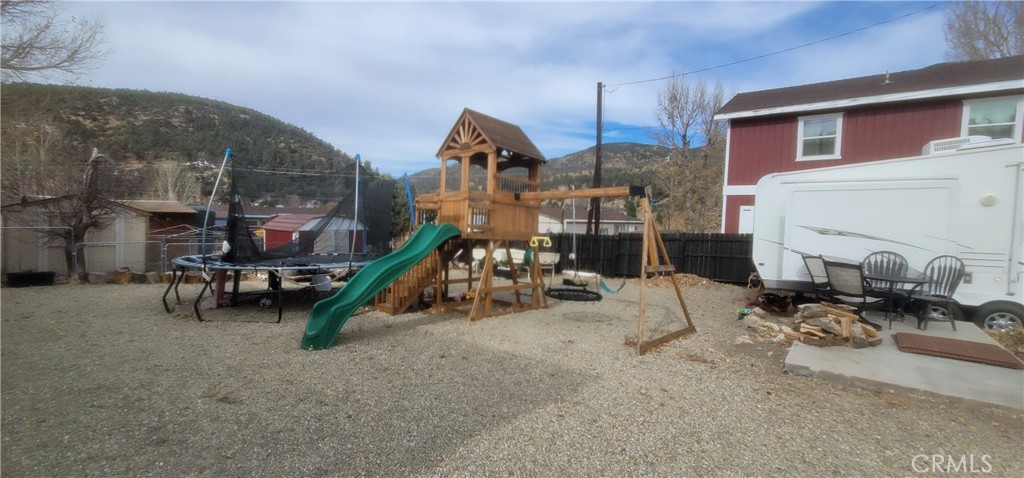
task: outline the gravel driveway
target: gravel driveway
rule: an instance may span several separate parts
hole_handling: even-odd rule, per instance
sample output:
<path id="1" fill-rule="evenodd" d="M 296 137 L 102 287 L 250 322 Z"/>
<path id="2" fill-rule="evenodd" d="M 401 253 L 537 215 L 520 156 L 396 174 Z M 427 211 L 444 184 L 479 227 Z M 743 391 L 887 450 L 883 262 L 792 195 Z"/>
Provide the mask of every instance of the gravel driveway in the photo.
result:
<path id="1" fill-rule="evenodd" d="M 733 344 L 745 331 L 735 312 L 750 295 L 746 289 L 710 283 L 688 286 L 684 292 L 698 332 L 641 357 L 623 344 L 635 329 L 639 282 L 630 281 L 621 293 L 598 303 L 552 302 L 550 309 L 468 322 L 462 315 L 412 313 L 392 318 L 372 311 L 350 319 L 334 348 L 314 353 L 298 349 L 309 306 L 286 307 L 282 324 L 251 322 L 276 320 L 276 309 L 244 308 L 210 311 L 207 324 L 195 321 L 186 305 L 167 315 L 159 302 L 164 285 L 69 285 L 1 290 L 2 358 L 2 476 L 394 476 L 509 475 L 532 476 L 944 476 L 951 461 L 959 467 L 972 458 L 973 476 L 1024 476 L 1024 421 L 1018 411 L 973 403 L 849 388 L 782 373 L 785 348 L 769 344 Z M 651 322 L 667 321 L 678 308 L 671 288 L 649 289 Z"/>

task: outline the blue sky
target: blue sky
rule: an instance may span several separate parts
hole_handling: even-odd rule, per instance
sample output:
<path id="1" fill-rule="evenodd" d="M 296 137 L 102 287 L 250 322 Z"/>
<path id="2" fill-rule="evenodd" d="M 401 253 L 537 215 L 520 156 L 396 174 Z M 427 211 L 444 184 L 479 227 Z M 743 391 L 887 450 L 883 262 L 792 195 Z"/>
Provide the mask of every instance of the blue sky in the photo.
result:
<path id="1" fill-rule="evenodd" d="M 654 113 L 661 81 L 621 84 L 710 68 L 802 45 L 916 12 L 904 18 L 777 55 L 689 75 L 687 79 L 722 83 L 729 97 L 737 93 L 919 68 L 942 61 L 946 49 L 942 28 L 946 6 L 938 2 L 226 2 L 68 2 L 66 13 L 98 19 L 104 24 L 110 52 L 98 68 L 77 80 L 80 85 L 186 93 L 255 109 L 310 131 L 348 154 L 359 154 L 380 170 L 398 175 L 440 165 L 434 155 L 464 106 L 519 125 L 547 157 L 552 158 L 593 146 L 595 141 L 596 83 L 610 84 L 605 97 L 605 142 L 624 141 L 652 142 L 644 128 L 655 124 Z"/>

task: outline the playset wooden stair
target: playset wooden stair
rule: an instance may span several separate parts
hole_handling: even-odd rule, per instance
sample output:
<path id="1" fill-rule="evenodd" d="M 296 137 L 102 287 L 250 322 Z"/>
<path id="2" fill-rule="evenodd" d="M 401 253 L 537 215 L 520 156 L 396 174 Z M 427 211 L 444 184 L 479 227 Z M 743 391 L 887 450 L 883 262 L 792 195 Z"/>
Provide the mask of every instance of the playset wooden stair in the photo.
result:
<path id="1" fill-rule="evenodd" d="M 393 315 L 402 314 L 418 301 L 421 294 L 425 288 L 435 285 L 442 266 L 452 259 L 459 249 L 457 240 L 449 240 L 431 253 L 416 265 L 388 286 L 375 297 L 375 309 Z"/>

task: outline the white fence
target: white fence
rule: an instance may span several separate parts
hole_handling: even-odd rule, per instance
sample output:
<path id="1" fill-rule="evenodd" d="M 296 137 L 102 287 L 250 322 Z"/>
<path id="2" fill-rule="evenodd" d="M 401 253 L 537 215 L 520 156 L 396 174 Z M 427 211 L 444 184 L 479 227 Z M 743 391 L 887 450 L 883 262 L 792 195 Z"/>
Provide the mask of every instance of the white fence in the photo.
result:
<path id="1" fill-rule="evenodd" d="M 171 260 L 180 256 L 200 254 L 202 250 L 208 253 L 220 249 L 219 244 L 206 243 L 204 248 L 200 242 L 171 242 L 162 240 L 112 242 L 77 242 L 72 252 L 73 265 L 72 270 L 68 271 L 63 241 L 50 235 L 40 228 L 26 227 L 3 227 L 0 242 L 2 249 L 0 256 L 0 271 L 4 274 L 15 272 L 53 272 L 60 277 L 69 277 L 79 273 L 79 253 L 84 258 L 86 272 L 108 272 L 127 267 L 135 272 L 169 272 L 172 268 Z"/>

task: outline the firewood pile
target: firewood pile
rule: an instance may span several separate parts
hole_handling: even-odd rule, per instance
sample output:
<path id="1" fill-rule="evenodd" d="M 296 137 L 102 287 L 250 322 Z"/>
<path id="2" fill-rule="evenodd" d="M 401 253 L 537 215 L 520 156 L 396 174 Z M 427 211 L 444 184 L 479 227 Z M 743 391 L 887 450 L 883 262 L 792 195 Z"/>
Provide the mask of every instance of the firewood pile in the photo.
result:
<path id="1" fill-rule="evenodd" d="M 791 331 L 783 332 L 786 337 L 809 345 L 822 346 L 844 345 L 854 348 L 862 348 L 878 345 L 883 341 L 874 328 L 869 325 L 860 323 L 858 315 L 837 308 L 830 304 L 821 303 L 800 305 Z"/>
<path id="2" fill-rule="evenodd" d="M 776 317 L 756 308 L 743 319 L 752 339 L 763 342 L 770 342 L 787 345 L 793 341 L 799 341 L 805 344 L 824 347 L 831 346 L 846 346 L 854 348 L 862 348 L 879 345 L 883 340 L 872 326 L 860 323 L 857 315 L 832 304 L 801 304 L 797 313 L 792 317 Z"/>

